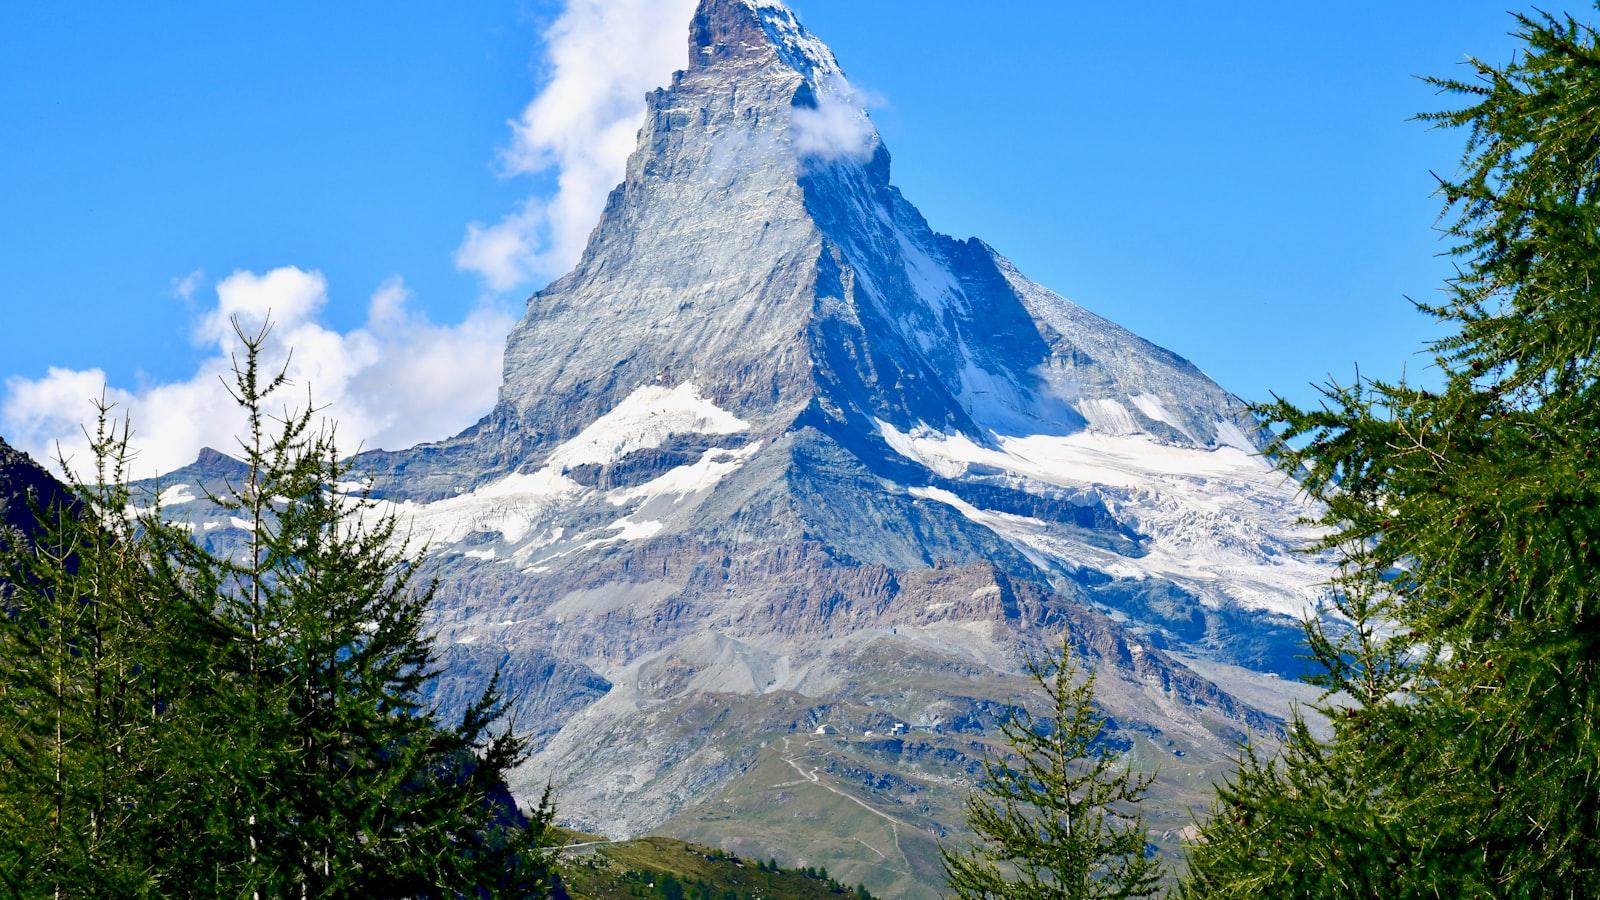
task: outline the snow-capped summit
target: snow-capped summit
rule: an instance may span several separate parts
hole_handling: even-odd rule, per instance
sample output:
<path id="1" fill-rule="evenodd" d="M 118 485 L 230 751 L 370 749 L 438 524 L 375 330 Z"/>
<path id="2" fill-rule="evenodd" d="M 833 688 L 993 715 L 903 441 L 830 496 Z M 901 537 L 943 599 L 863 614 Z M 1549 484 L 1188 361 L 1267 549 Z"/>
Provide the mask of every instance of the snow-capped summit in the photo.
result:
<path id="1" fill-rule="evenodd" d="M 711 0 L 700 5 L 690 26 L 689 69 L 704 68 L 732 60 L 760 63 L 775 53 L 782 62 L 816 86 L 842 76 L 842 70 L 829 47 L 806 30 L 789 8 L 777 0 Z"/>
<path id="2" fill-rule="evenodd" d="M 890 183 L 889 154 L 832 54 L 780 4 L 766 0 L 706 0 L 691 23 L 690 66 L 651 96 L 637 147 L 575 271 L 535 295 L 508 345 L 505 381 L 492 425 L 500 439 L 516 434 L 508 456 L 532 456 L 603 414 L 641 385 L 694 379 L 706 395 L 757 421 L 781 426 L 814 405 L 831 426 L 869 432 L 874 421 L 960 433 L 980 442 L 991 432 L 1013 435 L 1080 430 L 1148 435 L 1162 442 L 1196 447 L 1253 446 L 1252 427 L 1237 402 L 1187 362 L 1031 283 L 983 242 L 939 236 Z"/>

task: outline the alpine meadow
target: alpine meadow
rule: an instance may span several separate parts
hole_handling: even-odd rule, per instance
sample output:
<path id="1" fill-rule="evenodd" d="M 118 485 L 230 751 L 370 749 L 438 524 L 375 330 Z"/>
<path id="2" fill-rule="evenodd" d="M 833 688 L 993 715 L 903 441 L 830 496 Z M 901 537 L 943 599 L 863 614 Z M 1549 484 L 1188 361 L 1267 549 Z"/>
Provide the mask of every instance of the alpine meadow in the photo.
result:
<path id="1" fill-rule="evenodd" d="M 1460 10 L 1278 10 L 1286 45 L 1236 54 L 1242 10 L 1155 5 L 1132 31 L 1088 5 L 837 4 L 837 22 L 894 22 L 874 77 L 857 81 L 785 0 L 518 0 L 515 9 L 29 10 L 0 15 L 20 54 L 0 75 L 15 153 L 74 160 L 61 115 L 106 121 L 118 174 L 36 189 L 83 220 L 79 239 L 37 217 L 21 181 L 0 214 L 14 294 L 0 309 L 4 340 L 74 362 L 11 361 L 0 399 L 0 893 L 19 898 L 913 898 L 1584 898 L 1600 896 L 1600 10 L 1495 12 L 1501 33 L 1458 67 L 1391 86 L 1361 70 L 1476 20 Z M 291 249 L 319 263 L 170 279 L 193 344 L 159 352 L 116 321 L 130 302 L 92 286 L 132 274 L 194 197 L 219 215 L 191 223 L 194 258 L 262 259 Z M 1404 127 L 1456 152 L 1415 167 L 1435 222 L 1403 223 L 1325 161 L 1342 153 L 1376 169 L 1388 146 L 1346 124 L 1361 108 L 1420 84 L 1432 98 Z M 497 202 L 402 161 L 480 145 L 464 122 L 511 131 L 486 177 L 534 195 L 435 248 L 437 218 Z M 1389 262 L 1348 253 L 1336 265 L 1394 290 L 1368 307 L 1317 281 L 1317 260 L 1366 235 L 1379 244 L 1436 239 L 1431 299 L 1408 301 Z M 1124 278 L 1137 298 L 1176 273 L 1194 296 L 1120 312 L 1219 375 L 1034 281 L 1023 270 Z M 1315 302 L 1246 325 L 1218 298 L 1297 267 Z M 957 169 L 953 157 L 1007 144 L 1057 160 L 1032 204 L 991 187 L 1015 160 Z M 976 196 L 1024 236 L 1016 253 L 939 232 L 901 187 L 941 219 Z M 945 170 L 895 168 L 887 146 L 942 150 L 908 121 L 929 101 L 947 114 Z M 398 255 L 423 274 L 385 277 L 360 320 L 328 286 Z M 1350 85 L 1266 84 L 1249 66 L 1280 56 L 1287 66 L 1339 58 Z M 528 69 L 527 28 L 538 29 L 538 94 L 518 117 L 482 72 Z M 969 115 L 948 85 L 992 73 L 1019 91 Z M 1287 186 L 1340 213 L 1273 222 Z M 1354 363 L 1347 377 L 1285 367 L 1312 347 Z M 136 197 L 142 225 L 109 244 L 95 230 Z M 64 53 L 103 68 L 87 90 L 43 61 Z M 197 82 L 207 60 L 254 31 L 260 46 Z M 1275 146 L 1293 180 L 1242 157 L 1245 141 Z M 454 325 L 430 295 L 450 281 L 471 298 Z M 1220 384 L 1252 365 L 1270 387 L 1244 399 Z M 329 181 L 312 161 L 350 150 L 367 160 Z M 935 52 L 925 41 L 957 18 L 968 45 Z M 81 292 L 41 295 L 31 280 L 47 268 Z M 206 181 L 231 153 L 260 174 Z M 147 148 L 196 140 L 196 156 L 159 160 Z M 1208 146 L 1247 115 L 1278 123 Z M 1064 87 L 1066 78 L 1100 80 L 1099 106 Z M 419 129 L 401 140 L 370 134 L 372 119 Z M 1372 311 L 1410 302 L 1413 332 Z M 1164 244 L 1185 215 L 1214 223 Z M 287 97 L 302 121 L 274 119 L 272 97 Z M 1417 357 L 1373 354 L 1403 338 Z M 1179 142 L 1152 148 L 1146 125 Z"/>

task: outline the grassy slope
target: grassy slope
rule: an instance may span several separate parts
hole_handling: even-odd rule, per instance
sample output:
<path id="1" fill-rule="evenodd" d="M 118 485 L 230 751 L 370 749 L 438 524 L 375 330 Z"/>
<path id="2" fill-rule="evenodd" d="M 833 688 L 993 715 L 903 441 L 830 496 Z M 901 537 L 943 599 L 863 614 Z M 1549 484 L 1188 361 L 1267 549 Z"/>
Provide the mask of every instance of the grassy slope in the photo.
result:
<path id="1" fill-rule="evenodd" d="M 865 788 L 861 776 L 884 768 L 884 760 L 862 740 L 800 736 L 775 744 L 758 765 L 707 802 L 690 808 L 660 830 L 717 845 L 753 858 L 774 857 L 786 865 L 826 865 L 836 877 L 848 883 L 864 882 L 878 896 L 920 900 L 942 896 L 943 874 L 937 851 L 940 840 L 959 846 L 969 838 L 961 833 L 942 833 L 936 821 L 962 821 L 961 803 L 972 786 L 972 776 L 939 765 L 895 766 L 896 771 L 912 776 L 912 789 L 897 796 Z M 1160 779 L 1144 809 L 1149 840 L 1172 862 L 1181 855 L 1178 831 L 1193 821 L 1190 810 L 1203 810 L 1210 797 L 1210 785 L 1227 771 L 1227 761 L 1192 753 L 1176 758 L 1162 742 L 1140 736 L 1129 759 L 1137 769 L 1159 771 Z M 941 735 L 923 739 L 952 748 L 970 741 Z"/>
<path id="2" fill-rule="evenodd" d="M 860 680 L 863 703 L 833 702 L 826 717 L 845 733 L 824 737 L 800 730 L 769 740 L 735 778 L 657 827 L 654 832 L 721 848 L 754 859 L 774 858 L 787 866 L 826 866 L 837 878 L 851 885 L 862 882 L 879 897 L 932 900 L 943 895 L 943 873 L 938 851 L 940 841 L 957 847 L 971 838 L 961 828 L 964 801 L 979 779 L 984 754 L 1001 750 L 996 729 L 865 737 L 859 726 L 885 707 L 913 716 L 919 706 L 933 706 L 942 697 L 979 697 L 1012 704 L 1032 698 L 1036 689 L 1023 677 L 944 677 L 934 665 L 879 658 L 875 672 L 866 663 L 851 670 Z M 1232 769 L 1232 738 L 1172 723 L 1157 734 L 1131 729 L 1117 733 L 1132 744 L 1126 761 L 1140 771 L 1155 771 L 1159 777 L 1143 805 L 1149 841 L 1172 862 L 1182 857 L 1179 832 L 1210 804 L 1212 785 Z M 1100 695 L 1124 709 L 1142 701 L 1127 686 L 1109 678 L 1101 681 Z M 744 709 L 762 698 L 733 698 L 747 722 L 764 721 L 758 711 Z M 1160 721 L 1159 710 L 1141 710 L 1145 721 Z"/>
<path id="3" fill-rule="evenodd" d="M 771 900 L 838 900 L 855 897 L 855 893 L 824 877 L 814 877 L 798 870 L 763 871 L 757 861 L 669 838 L 649 837 L 631 841 L 574 847 L 563 852 L 561 870 L 569 895 L 576 900 L 611 900 L 672 897 L 664 876 L 669 874 L 683 889 L 681 896 L 689 900 L 700 898 L 767 898 Z M 573 835 L 571 843 L 602 840 L 593 836 Z"/>

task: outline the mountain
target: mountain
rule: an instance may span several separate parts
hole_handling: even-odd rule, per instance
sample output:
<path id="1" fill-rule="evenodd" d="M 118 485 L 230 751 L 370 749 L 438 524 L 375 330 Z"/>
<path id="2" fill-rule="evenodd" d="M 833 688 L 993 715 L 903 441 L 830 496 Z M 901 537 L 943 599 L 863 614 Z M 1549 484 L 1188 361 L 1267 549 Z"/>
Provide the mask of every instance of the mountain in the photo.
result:
<path id="1" fill-rule="evenodd" d="M 1261 434 L 1244 406 L 1190 363 L 1030 281 L 987 243 L 938 235 L 891 183 L 889 155 L 833 54 L 777 0 L 703 0 L 691 24 L 687 68 L 650 96 L 638 144 L 575 269 L 533 296 L 508 339 L 504 381 L 493 412 L 446 442 L 358 458 L 374 494 L 430 543 L 427 571 L 441 581 L 433 625 L 448 651 L 436 699 L 458 704 L 497 666 L 506 673 L 519 722 L 538 733 L 541 749 L 513 786 L 526 796 L 555 780 L 564 820 L 615 838 L 661 833 L 795 866 L 819 866 L 884 896 L 936 896 L 938 839 L 961 839 L 961 801 L 1009 708 L 1029 697 L 1022 661 L 1052 651 L 1063 633 L 1096 670 L 1114 744 L 1163 775 L 1152 803 L 1152 843 L 1169 851 L 1243 736 L 1275 734 L 1296 690 L 1299 617 L 1315 611 L 1328 561 L 1294 553 L 1307 537 L 1297 487 L 1260 458 Z M 162 482 L 167 502 L 212 541 L 224 541 L 231 524 L 188 489 L 227 464 L 213 457 Z"/>
<path id="2" fill-rule="evenodd" d="M 12 530 L 27 537 L 38 533 L 37 512 L 47 510 L 59 503 L 70 502 L 71 495 L 69 490 L 27 454 L 12 447 L 0 437 L 0 530 Z"/>

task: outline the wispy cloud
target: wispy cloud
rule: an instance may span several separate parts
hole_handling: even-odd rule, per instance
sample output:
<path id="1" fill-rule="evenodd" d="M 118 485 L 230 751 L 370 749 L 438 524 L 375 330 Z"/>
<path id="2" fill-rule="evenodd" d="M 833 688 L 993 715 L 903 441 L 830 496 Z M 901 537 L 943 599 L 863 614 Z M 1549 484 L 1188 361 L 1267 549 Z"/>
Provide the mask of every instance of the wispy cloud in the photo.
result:
<path id="1" fill-rule="evenodd" d="M 468 224 L 466 236 L 453 258 L 458 268 L 478 274 L 493 292 L 507 292 L 526 284 L 542 271 L 546 263 L 546 254 L 541 253 L 542 230 L 548 221 L 544 204 L 538 198 L 529 198 L 519 211 L 509 214 L 493 225 L 476 222 Z"/>
<path id="2" fill-rule="evenodd" d="M 174 277 L 171 282 L 171 292 L 173 296 L 187 303 L 192 302 L 195 294 L 204 283 L 205 279 L 203 270 L 196 269 L 181 277 Z"/>
<path id="3" fill-rule="evenodd" d="M 287 364 L 301 405 L 308 396 L 337 422 L 343 447 L 400 448 L 450 435 L 471 424 L 492 406 L 500 381 L 504 339 L 513 318 L 499 307 L 483 305 L 456 325 L 439 325 L 409 308 L 410 294 L 398 277 L 385 282 L 370 296 L 365 323 L 342 333 L 320 321 L 329 294 L 323 274 L 285 266 L 262 274 L 238 270 L 215 285 L 215 303 L 197 316 L 192 329 L 195 342 L 210 349 L 187 380 L 128 388 L 110 384 L 104 371 L 50 368 L 42 378 L 9 378 L 0 408 L 0 433 L 40 459 L 53 457 L 58 447 L 81 464 L 87 455 L 81 423 L 92 414 L 92 401 L 104 395 L 133 419 L 138 476 L 154 475 L 189 463 L 203 445 L 230 451 L 241 426 L 239 411 L 223 388 L 239 345 L 231 323 L 235 318 L 247 331 L 261 327 L 270 318 L 274 326 L 268 364 Z"/>
<path id="4" fill-rule="evenodd" d="M 798 107 L 793 111 L 792 134 L 796 151 L 803 157 L 824 160 L 869 160 L 877 149 L 880 139 L 867 111 L 868 105 L 881 105 L 882 100 L 856 88 L 840 74 L 818 87 L 815 107 Z"/>
<path id="5" fill-rule="evenodd" d="M 620 182 L 644 115 L 644 94 L 670 80 L 671 73 L 687 64 L 686 37 L 696 0 L 569 0 L 563 13 L 544 34 L 548 78 L 512 126 L 511 141 L 501 154 L 501 169 L 508 176 L 554 172 L 556 189 L 553 196 L 532 198 L 494 223 L 472 222 L 455 258 L 459 268 L 478 273 L 491 290 L 505 292 L 564 273 L 578 260 L 610 190 Z"/>

